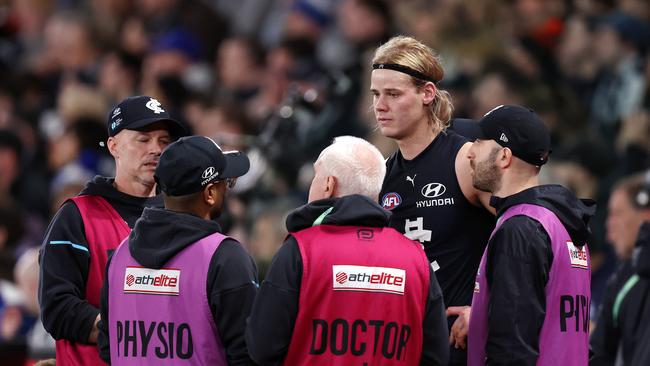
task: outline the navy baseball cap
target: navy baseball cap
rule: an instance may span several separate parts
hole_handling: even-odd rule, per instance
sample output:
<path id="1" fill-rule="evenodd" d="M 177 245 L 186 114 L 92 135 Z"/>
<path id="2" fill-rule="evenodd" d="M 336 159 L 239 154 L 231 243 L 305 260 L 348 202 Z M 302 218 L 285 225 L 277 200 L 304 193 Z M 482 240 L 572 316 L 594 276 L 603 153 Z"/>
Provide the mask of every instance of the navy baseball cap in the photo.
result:
<path id="1" fill-rule="evenodd" d="M 225 152 L 210 138 L 203 136 L 190 136 L 181 138 L 167 147 L 161 155 L 153 177 L 163 192 L 170 196 L 181 196 L 199 192 L 208 184 L 220 180 L 240 177 L 248 172 L 250 165 L 248 157 L 239 151 Z"/>
<path id="2" fill-rule="evenodd" d="M 166 122 L 170 133 L 174 137 L 179 137 L 187 135 L 187 129 L 182 123 L 170 117 L 167 111 L 164 109 L 159 101 L 152 97 L 146 96 L 133 96 L 125 99 L 116 106 L 110 113 L 108 119 L 108 133 L 109 137 L 115 136 L 116 134 L 125 129 L 132 130 L 141 130 L 152 124 L 159 122 Z"/>
<path id="3" fill-rule="evenodd" d="M 551 140 L 550 133 L 546 125 L 532 109 L 513 105 L 502 105 L 495 108 L 489 112 L 479 121 L 480 131 L 479 139 L 492 139 L 502 146 L 507 147 L 512 151 L 513 155 L 524 161 L 535 166 L 540 166 L 546 163 L 551 150 Z"/>

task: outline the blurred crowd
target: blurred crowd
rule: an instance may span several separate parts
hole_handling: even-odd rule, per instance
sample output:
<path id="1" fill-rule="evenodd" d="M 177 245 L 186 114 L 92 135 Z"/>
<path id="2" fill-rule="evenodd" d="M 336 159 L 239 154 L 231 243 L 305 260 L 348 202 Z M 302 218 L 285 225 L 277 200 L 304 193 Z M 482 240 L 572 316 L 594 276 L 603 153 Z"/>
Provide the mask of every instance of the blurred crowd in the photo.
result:
<path id="1" fill-rule="evenodd" d="M 112 176 L 113 160 L 101 143 L 107 139 L 106 117 L 115 104 L 129 95 L 151 95 L 162 102 L 174 117 L 189 125 L 193 133 L 213 137 L 224 150 L 244 150 L 251 159 L 251 171 L 238 181 L 221 222 L 226 231 L 246 245 L 256 261 L 262 277 L 285 235 L 284 218 L 288 211 L 304 203 L 316 156 L 335 136 L 347 134 L 368 138 L 387 156 L 396 148 L 376 131 L 369 90 L 370 58 L 376 47 L 395 34 L 409 34 L 439 51 L 446 71 L 440 87 L 452 93 L 455 118 L 479 118 L 501 103 L 531 106 L 553 130 L 552 160 L 542 171 L 546 183 L 563 183 L 580 197 L 597 199 L 599 207 L 590 244 L 593 259 L 592 320 L 608 279 L 618 261 L 629 257 L 646 205 L 634 205 L 634 192 L 619 197 L 611 194 L 621 178 L 650 168 L 650 2 L 642 0 L 411 0 L 405 1 L 345 0 L 0 0 L 0 343 L 27 343 L 34 358 L 53 354 L 53 344 L 37 321 L 38 251 L 48 221 L 63 201 L 79 192 L 87 180 L 98 174 Z"/>

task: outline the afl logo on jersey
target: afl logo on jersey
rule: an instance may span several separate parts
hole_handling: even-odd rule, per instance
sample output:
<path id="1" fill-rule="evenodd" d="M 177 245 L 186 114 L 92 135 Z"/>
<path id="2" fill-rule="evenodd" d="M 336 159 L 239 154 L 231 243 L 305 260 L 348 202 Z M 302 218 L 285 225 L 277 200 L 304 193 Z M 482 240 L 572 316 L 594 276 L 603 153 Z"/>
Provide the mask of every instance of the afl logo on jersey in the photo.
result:
<path id="1" fill-rule="evenodd" d="M 445 193 L 446 189 L 446 188 L 443 184 L 439 183 L 429 183 L 422 188 L 421 193 L 424 197 L 431 198 L 435 198 L 440 196 Z"/>
<path id="2" fill-rule="evenodd" d="M 384 209 L 391 210 L 400 205 L 402 201 L 401 197 L 398 193 L 392 192 L 385 194 L 382 199 L 382 206 Z"/>

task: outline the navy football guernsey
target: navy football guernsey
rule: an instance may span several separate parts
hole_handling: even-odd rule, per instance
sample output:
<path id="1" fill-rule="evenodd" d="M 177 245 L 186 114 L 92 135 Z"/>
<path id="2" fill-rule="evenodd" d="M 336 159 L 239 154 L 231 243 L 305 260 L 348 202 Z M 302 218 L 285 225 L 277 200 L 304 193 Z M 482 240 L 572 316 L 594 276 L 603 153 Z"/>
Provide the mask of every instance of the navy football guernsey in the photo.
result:
<path id="1" fill-rule="evenodd" d="M 455 170 L 455 160 L 459 150 L 467 140 L 454 132 L 448 131 L 437 136 L 428 147 L 412 160 L 404 159 L 399 150 L 388 159 L 386 177 L 380 194 L 381 204 L 384 208 L 393 211 L 390 226 L 403 233 L 410 238 L 421 242 L 440 284 L 446 306 L 470 305 L 472 297 L 476 273 L 481 257 L 495 223 L 493 215 L 483 208 L 472 205 L 464 196 L 459 185 Z"/>

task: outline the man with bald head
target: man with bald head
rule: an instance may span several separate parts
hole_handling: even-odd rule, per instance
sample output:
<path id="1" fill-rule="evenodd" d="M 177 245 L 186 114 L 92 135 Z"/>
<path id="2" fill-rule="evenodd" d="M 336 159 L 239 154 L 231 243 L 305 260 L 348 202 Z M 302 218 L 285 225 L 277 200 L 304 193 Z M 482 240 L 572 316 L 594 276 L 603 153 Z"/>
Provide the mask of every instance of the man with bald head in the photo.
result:
<path id="1" fill-rule="evenodd" d="M 245 336 L 251 357 L 260 364 L 312 365 L 391 364 L 399 362 L 405 365 L 446 365 L 449 351 L 447 325 L 441 291 L 421 245 L 412 241 L 388 226 L 390 213 L 376 203 L 386 171 L 383 157 L 376 148 L 363 139 L 349 136 L 335 138 L 333 144 L 323 150 L 314 165 L 315 175 L 310 187 L 308 204 L 295 210 L 287 218 L 288 237 L 274 258 L 254 305 Z"/>
<path id="2" fill-rule="evenodd" d="M 125 99 L 110 112 L 108 119 L 108 135 L 107 148 L 115 160 L 116 169 L 114 178 L 98 176 L 88 183 L 79 195 L 65 202 L 56 214 L 48 228 L 41 248 L 41 260 L 39 291 L 39 299 L 44 327 L 56 340 L 56 355 L 58 365 L 92 365 L 101 363 L 96 344 L 98 331 L 100 292 L 104 277 L 106 262 L 109 255 L 129 233 L 145 207 L 163 207 L 162 197 L 156 195 L 154 172 L 163 149 L 176 138 L 186 134 L 184 125 L 170 117 L 161 104 L 154 98 L 146 96 L 133 96 Z"/>

